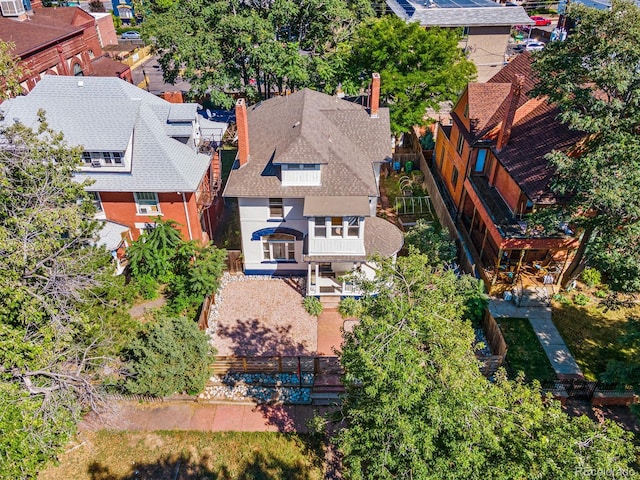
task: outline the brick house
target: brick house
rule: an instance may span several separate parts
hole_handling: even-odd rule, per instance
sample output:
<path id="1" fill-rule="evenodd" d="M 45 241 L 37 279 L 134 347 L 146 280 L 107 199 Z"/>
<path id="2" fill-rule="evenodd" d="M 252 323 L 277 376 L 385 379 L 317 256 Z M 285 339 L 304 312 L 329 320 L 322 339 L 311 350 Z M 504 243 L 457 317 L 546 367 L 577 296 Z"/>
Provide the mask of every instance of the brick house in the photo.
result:
<path id="1" fill-rule="evenodd" d="M 29 92 L 41 78 L 47 75 L 86 76 L 116 76 L 132 83 L 130 67 L 114 60 L 104 57 L 103 46 L 114 42 L 115 33 L 111 16 L 97 18 L 77 7 L 43 8 L 39 1 L 30 2 L 34 9 L 30 12 L 24 8 L 21 0 L 8 0 L 2 3 L 2 16 L 0 20 L 0 40 L 15 43 L 13 54 L 19 58 L 24 71 L 21 81 L 21 85 L 25 93 Z M 13 8 L 4 8 L 11 3 Z"/>
<path id="2" fill-rule="evenodd" d="M 578 132 L 572 131 L 557 120 L 558 110 L 543 98 L 534 98 L 528 94 L 534 85 L 534 78 L 530 69 L 532 58 L 528 52 L 520 55 L 486 83 L 470 83 L 452 110 L 452 126 L 438 126 L 433 165 L 444 186 L 444 194 L 450 198 L 458 217 L 458 225 L 470 245 L 481 272 L 488 283 L 511 283 L 522 274 L 529 274 L 532 279 L 552 283 L 558 282 L 579 244 L 579 240 L 567 225 L 560 225 L 553 231 L 537 231 L 529 228 L 524 215 L 563 201 L 551 192 L 550 183 L 554 170 L 545 156 L 553 150 L 570 151 L 583 136 Z"/>
<path id="3" fill-rule="evenodd" d="M 37 127 L 37 111 L 43 108 L 50 128 L 63 133 L 69 145 L 83 146 L 82 166 L 76 177 L 79 181 L 89 179 L 93 182 L 87 189 L 94 199 L 99 219 L 120 224 L 120 234 L 134 240 L 160 216 L 164 219 L 177 221 L 184 239 L 207 242 L 215 230 L 223 204 L 219 195 L 220 183 L 218 153 L 204 146 L 196 104 L 172 104 L 118 78 L 90 77 L 86 78 L 45 76 L 28 95 L 10 99 L 0 105 L 5 124 L 17 121 L 31 127 Z"/>
<path id="4" fill-rule="evenodd" d="M 392 147 L 388 108 L 379 108 L 379 76 L 374 75 L 370 110 L 347 101 L 308 89 L 283 97 L 275 97 L 248 108 L 242 99 L 236 104 L 236 118 L 238 130 L 238 154 L 223 195 L 238 199 L 245 272 L 253 274 L 307 275 L 307 295 L 356 295 L 360 293 L 344 279 L 344 274 L 356 270 L 373 277 L 375 267 L 370 258 L 374 253 L 393 258 L 403 245 L 403 235 L 396 226 L 376 216 L 381 164 L 390 160 Z"/>

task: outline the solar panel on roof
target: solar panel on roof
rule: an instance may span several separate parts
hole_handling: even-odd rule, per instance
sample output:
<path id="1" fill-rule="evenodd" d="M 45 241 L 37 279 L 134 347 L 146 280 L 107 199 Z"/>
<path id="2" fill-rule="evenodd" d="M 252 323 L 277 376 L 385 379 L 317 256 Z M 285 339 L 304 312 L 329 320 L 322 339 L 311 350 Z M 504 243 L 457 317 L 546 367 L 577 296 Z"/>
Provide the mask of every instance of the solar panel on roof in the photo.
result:
<path id="1" fill-rule="evenodd" d="M 415 7 L 407 0 L 396 0 L 397 3 L 405 10 L 406 14 L 410 17 L 414 14 L 415 10 Z"/>

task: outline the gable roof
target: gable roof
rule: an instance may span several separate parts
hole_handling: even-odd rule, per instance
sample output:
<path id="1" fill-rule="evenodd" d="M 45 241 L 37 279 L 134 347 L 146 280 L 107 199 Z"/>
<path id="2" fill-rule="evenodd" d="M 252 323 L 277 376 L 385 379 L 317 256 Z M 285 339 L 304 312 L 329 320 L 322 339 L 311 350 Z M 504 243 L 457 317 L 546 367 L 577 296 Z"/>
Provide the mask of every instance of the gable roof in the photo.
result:
<path id="1" fill-rule="evenodd" d="M 556 199 L 550 190 L 549 184 L 555 170 L 545 156 L 553 150 L 568 150 L 584 136 L 581 132 L 573 131 L 558 120 L 559 110 L 544 99 L 530 96 L 530 92 L 535 85 L 535 77 L 531 69 L 533 58 L 529 52 L 524 52 L 504 67 L 486 83 L 469 83 L 468 88 L 470 131 L 467 131 L 461 119 L 453 111 L 451 116 L 471 144 L 484 140 L 495 141 L 511 99 L 510 92 L 516 74 L 524 75 L 524 81 L 513 123 L 510 137 L 506 146 L 500 151 L 493 149 L 494 154 L 529 199 L 538 204 L 554 203 Z"/>
<path id="2" fill-rule="evenodd" d="M 378 192 L 373 166 L 374 162 L 384 162 L 391 158 L 390 122 L 388 109 L 380 107 L 378 118 L 372 118 L 363 106 L 308 89 L 303 89 L 289 96 L 273 98 L 248 108 L 248 119 L 250 154 L 249 161 L 241 168 L 234 166 L 223 195 L 231 197 L 278 197 L 301 198 L 308 196 L 377 196 Z M 321 164 L 321 186 L 282 186 L 277 165 L 292 164 Z"/>
<path id="3" fill-rule="evenodd" d="M 45 76 L 28 95 L 5 101 L 0 107 L 4 117 L 4 125 L 17 120 L 32 128 L 38 128 L 38 110 L 44 110 L 48 124 L 52 129 L 63 133 L 68 144 L 81 146 L 87 151 L 126 151 L 130 141 L 132 145 L 131 172 L 111 172 L 95 170 L 78 172 L 76 176 L 80 181 L 90 177 L 95 181 L 88 189 L 92 191 L 150 192 L 195 191 L 210 165 L 210 156 L 197 153 L 188 146 L 168 136 L 172 127 L 168 121 L 175 106 L 166 101 L 115 77 L 83 77 Z M 180 118 L 188 108 L 193 110 L 193 120 L 196 120 L 196 103 L 177 106 Z"/>

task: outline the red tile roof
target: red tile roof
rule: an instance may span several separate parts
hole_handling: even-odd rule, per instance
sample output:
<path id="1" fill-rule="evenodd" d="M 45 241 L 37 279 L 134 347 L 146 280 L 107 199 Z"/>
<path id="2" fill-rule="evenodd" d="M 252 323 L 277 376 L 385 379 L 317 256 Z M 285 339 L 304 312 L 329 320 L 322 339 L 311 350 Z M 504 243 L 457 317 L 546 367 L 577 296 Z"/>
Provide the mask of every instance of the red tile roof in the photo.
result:
<path id="1" fill-rule="evenodd" d="M 527 196 L 534 202 L 539 204 L 552 203 L 556 200 L 548 185 L 555 171 L 545 156 L 553 150 L 568 150 L 583 137 L 582 133 L 570 130 L 557 119 L 559 111 L 543 98 L 531 98 L 529 93 L 535 84 L 535 77 L 531 69 L 533 60 L 529 52 L 519 55 L 495 75 L 486 83 L 472 83 L 468 85 L 469 113 L 472 124 L 471 131 L 465 136 L 472 144 L 483 138 L 495 140 L 510 100 L 509 91 L 516 74 L 523 74 L 525 79 L 509 142 L 500 152 L 494 150 L 494 154 Z M 460 127 L 463 123 L 453 114 L 454 120 Z"/>

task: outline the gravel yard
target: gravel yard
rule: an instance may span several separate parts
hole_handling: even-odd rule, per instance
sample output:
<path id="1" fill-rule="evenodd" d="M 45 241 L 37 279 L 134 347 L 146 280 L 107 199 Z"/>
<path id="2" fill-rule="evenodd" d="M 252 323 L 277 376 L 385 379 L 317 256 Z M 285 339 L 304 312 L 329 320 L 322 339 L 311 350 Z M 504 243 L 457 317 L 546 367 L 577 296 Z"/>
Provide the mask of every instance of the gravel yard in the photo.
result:
<path id="1" fill-rule="evenodd" d="M 302 304 L 302 297 L 295 283 L 287 279 L 273 279 L 266 277 L 227 276 L 224 280 L 224 285 L 216 299 L 216 309 L 210 318 L 210 331 L 218 356 L 228 356 L 313 355 L 317 350 L 317 318 L 307 314 Z"/>

